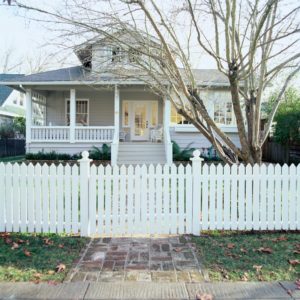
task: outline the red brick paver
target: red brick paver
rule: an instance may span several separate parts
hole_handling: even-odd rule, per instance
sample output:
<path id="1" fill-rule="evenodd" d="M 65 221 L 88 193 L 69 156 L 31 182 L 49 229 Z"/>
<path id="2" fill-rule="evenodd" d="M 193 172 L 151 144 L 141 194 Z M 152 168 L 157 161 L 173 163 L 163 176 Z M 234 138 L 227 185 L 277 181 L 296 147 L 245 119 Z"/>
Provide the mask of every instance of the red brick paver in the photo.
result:
<path id="1" fill-rule="evenodd" d="M 70 272 L 67 277 L 66 281 L 97 281 L 108 282 L 131 281 L 175 282 L 199 282 L 203 280 L 201 266 L 198 257 L 189 243 L 182 243 L 177 235 L 176 237 L 160 238 L 101 238 L 93 239 L 79 261 Z"/>

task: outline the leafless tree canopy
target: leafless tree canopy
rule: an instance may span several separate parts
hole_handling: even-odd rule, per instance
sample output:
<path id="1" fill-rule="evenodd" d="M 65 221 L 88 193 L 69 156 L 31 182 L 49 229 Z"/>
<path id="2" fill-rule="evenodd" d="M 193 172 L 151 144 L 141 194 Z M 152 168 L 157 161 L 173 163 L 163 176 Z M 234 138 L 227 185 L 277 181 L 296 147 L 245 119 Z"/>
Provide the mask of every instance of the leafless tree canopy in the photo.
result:
<path id="1" fill-rule="evenodd" d="M 120 55 L 125 52 L 131 55 L 133 64 L 139 71 L 131 72 L 120 67 L 114 71 L 125 77 L 136 76 L 150 86 L 156 93 L 170 98 L 177 111 L 189 121 L 213 144 L 220 156 L 225 162 L 234 163 L 240 159 L 248 163 L 261 162 L 261 148 L 269 133 L 274 116 L 284 93 L 293 78 L 300 71 L 299 32 L 299 6 L 296 1 L 272 0 L 199 0 L 174 1 L 136 0 L 104 0 L 100 1 L 82 0 L 65 0 L 63 10 L 47 9 L 43 7 L 26 7 L 26 1 L 15 2 L 19 7 L 39 12 L 60 27 L 60 38 L 64 38 L 64 44 L 74 46 L 78 40 L 82 42 L 93 41 L 100 37 L 104 38 L 119 46 Z M 193 68 L 198 62 L 199 57 L 195 53 L 203 53 L 214 61 L 219 71 L 227 77 L 230 87 L 232 105 L 237 126 L 241 147 L 237 147 L 226 133 L 222 131 L 208 112 L 202 87 L 197 84 Z M 280 76 L 279 93 L 263 131 L 261 128 L 261 107 L 267 88 Z M 89 49 L 76 45 L 77 53 L 83 57 L 88 57 L 83 53 Z M 123 39 L 124 33 L 129 38 Z"/>

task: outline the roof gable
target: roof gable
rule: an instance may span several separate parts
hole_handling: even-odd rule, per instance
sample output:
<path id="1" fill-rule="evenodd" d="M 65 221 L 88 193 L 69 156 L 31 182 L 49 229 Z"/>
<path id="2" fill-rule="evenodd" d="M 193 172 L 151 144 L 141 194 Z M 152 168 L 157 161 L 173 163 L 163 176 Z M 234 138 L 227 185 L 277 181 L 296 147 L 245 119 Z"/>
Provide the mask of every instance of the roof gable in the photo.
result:
<path id="1" fill-rule="evenodd" d="M 13 89 L 9 87 L 1 85 L 0 86 L 0 106 L 2 106 L 6 100 L 10 95 L 13 91 Z M 0 74 L 0 82 L 2 81 L 4 82 L 12 80 L 17 80 L 24 76 L 25 75 L 19 74 Z"/>

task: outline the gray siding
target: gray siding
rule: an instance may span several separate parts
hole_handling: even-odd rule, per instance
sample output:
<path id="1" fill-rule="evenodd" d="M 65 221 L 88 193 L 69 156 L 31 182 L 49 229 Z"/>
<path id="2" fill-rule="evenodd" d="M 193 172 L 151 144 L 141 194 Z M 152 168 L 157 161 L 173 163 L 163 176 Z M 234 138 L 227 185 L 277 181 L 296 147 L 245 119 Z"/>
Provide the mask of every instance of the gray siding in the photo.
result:
<path id="1" fill-rule="evenodd" d="M 188 146 L 192 148 L 207 148 L 211 147 L 211 144 L 201 133 L 197 132 L 175 132 L 175 128 L 171 126 L 170 131 L 171 140 L 176 142 L 181 148 L 184 148 Z M 227 133 L 227 135 L 231 138 L 235 145 L 240 146 L 239 138 L 237 133 Z"/>
<path id="2" fill-rule="evenodd" d="M 77 99 L 89 99 L 89 126 L 110 126 L 114 125 L 114 105 L 113 92 L 105 91 L 98 92 L 96 91 L 87 92 L 79 91 L 75 94 Z M 62 126 L 66 125 L 66 99 L 70 97 L 69 92 L 52 92 L 47 98 L 47 126 L 51 122 L 53 126 Z"/>
<path id="3" fill-rule="evenodd" d="M 77 99 L 89 99 L 89 126 L 114 126 L 114 93 L 111 91 L 79 91 L 75 94 Z M 51 124 L 54 126 L 66 126 L 66 99 L 70 97 L 69 92 L 52 92 L 47 97 L 47 125 Z M 136 91 L 124 90 L 120 89 L 120 124 L 122 124 L 122 101 L 127 100 L 158 100 L 158 122 L 162 124 L 163 120 L 163 101 L 157 96 L 152 93 L 145 91 Z"/>

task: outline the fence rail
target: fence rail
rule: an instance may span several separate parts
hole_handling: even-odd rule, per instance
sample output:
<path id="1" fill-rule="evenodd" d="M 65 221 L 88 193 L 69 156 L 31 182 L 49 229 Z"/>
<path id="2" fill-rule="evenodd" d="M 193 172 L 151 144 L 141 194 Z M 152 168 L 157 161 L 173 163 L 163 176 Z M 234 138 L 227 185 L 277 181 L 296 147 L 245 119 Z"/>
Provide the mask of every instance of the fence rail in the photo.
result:
<path id="1" fill-rule="evenodd" d="M 188 233 L 199 234 L 201 230 L 300 230 L 300 166 L 258 165 L 252 166 L 202 165 L 202 161 L 196 152 L 191 165 L 183 166 L 168 165 L 146 166 L 91 166 L 86 152 L 79 166 L 46 165 L 0 164 L 0 231 L 4 231 L 76 233 L 83 235 L 91 235 L 95 234 L 106 235 L 159 234 L 175 234 Z"/>

